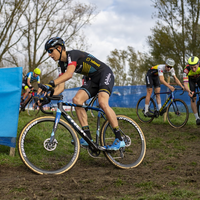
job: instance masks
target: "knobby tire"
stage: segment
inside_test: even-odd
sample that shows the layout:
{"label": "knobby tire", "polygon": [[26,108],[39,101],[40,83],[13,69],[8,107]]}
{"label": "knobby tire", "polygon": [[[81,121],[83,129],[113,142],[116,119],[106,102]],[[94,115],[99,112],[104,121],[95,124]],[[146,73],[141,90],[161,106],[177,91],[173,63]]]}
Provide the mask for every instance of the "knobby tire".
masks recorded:
{"label": "knobby tire", "polygon": [[[121,135],[125,142],[126,146],[121,150],[123,155],[123,157],[122,158],[121,153],[118,149],[118,151],[112,151],[110,152],[104,151],[105,157],[114,165],[119,168],[124,169],[128,169],[137,167],[143,160],[146,152],[146,141],[143,133],[141,129],[137,123],[132,119],[126,116],[122,115],[117,115],[117,119],[119,124],[119,127],[121,131]],[[111,126],[108,120],[106,120],[103,125],[100,134],[100,138],[101,144],[102,146],[111,145],[115,139],[115,135]]]}
{"label": "knobby tire", "polygon": [[[29,169],[38,174],[61,174],[71,169],[75,164],[79,156],[80,150],[80,144],[79,139],[76,133],[72,127],[65,121],[61,119],[60,120],[55,134],[55,138],[58,143],[55,149],[50,151],[45,149],[46,145],[45,141],[48,141],[48,138],[50,138],[55,120],[55,117],[51,116],[47,117],[41,117],[34,119],[28,123],[26,125],[21,132],[19,136],[18,148],[20,157],[24,163]],[[71,143],[72,139],[74,142],[74,144]]]}
{"label": "knobby tire", "polygon": [[153,121],[154,117],[154,115],[153,117],[155,110],[156,112],[156,105],[153,99],[151,98],[150,97],[149,107],[149,111],[152,115],[152,117],[147,117],[144,115],[145,107],[145,102],[146,96],[144,96],[140,98],[137,103],[136,108],[136,113],[139,120],[143,123],[149,123]]}

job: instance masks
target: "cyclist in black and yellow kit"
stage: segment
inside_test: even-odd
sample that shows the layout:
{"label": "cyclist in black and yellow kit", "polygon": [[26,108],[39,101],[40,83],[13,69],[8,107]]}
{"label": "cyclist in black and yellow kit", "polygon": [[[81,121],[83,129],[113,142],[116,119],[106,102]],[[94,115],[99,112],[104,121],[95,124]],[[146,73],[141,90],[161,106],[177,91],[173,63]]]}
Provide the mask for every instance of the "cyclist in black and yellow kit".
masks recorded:
{"label": "cyclist in black and yellow kit", "polygon": [[[58,61],[59,77],[56,79],[49,82],[49,86],[55,87],[54,95],[57,95],[64,91],[64,87],[65,81],[71,79],[74,73],[78,73],[87,76],[86,84],[82,85],[80,89],[77,93],[73,99],[73,103],[78,104],[82,104],[88,99],[94,96],[98,93],[99,106],[103,109],[106,115],[114,130],[115,136],[115,140],[112,145],[104,147],[109,150],[117,150],[120,148],[125,146],[125,143],[122,138],[120,133],[117,119],[115,113],[108,103],[114,84],[114,76],[112,70],[107,65],[96,58],[89,53],[77,50],[66,51],[65,48],[64,41],[59,37],[55,37],[48,40],[45,45],[45,49],[53,60]],[[91,140],[92,140],[88,124],[87,116],[86,112],[84,108],[77,107],[76,110],[79,121],[84,131]],[[82,138],[80,140],[81,145],[86,146],[88,145],[86,141]],[[46,90],[43,87],[42,90]]]}
{"label": "cyclist in black and yellow kit", "polygon": [[[196,95],[194,94],[195,90],[195,85],[197,84],[200,89],[200,67],[199,58],[195,56],[193,56],[188,59],[188,65],[184,68],[183,75],[183,79],[185,88],[188,93],[189,96],[192,97],[194,97],[192,101],[192,98],[191,99],[191,107],[193,112],[196,119],[196,124],[199,125],[200,125],[200,119],[198,115],[196,103]],[[189,86],[188,84],[189,82]]]}

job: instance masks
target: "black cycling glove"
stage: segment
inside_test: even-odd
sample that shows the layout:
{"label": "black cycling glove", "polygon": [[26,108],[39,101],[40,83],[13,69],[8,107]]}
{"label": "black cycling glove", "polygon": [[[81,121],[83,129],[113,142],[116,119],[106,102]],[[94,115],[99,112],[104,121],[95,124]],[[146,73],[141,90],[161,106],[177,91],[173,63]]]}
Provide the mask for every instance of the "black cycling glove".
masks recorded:
{"label": "black cycling glove", "polygon": [[53,80],[52,80],[47,84],[50,85],[53,87],[55,87],[55,84]]}

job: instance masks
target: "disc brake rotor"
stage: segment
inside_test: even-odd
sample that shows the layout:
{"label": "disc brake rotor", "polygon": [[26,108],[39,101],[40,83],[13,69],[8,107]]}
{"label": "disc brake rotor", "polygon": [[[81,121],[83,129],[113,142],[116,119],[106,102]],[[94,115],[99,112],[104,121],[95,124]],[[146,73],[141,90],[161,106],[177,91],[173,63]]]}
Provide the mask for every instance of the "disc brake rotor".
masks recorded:
{"label": "disc brake rotor", "polygon": [[56,139],[55,138],[51,144],[50,142],[50,138],[49,138],[45,140],[43,144],[44,144],[44,148],[48,151],[52,151],[56,149],[58,143]]}

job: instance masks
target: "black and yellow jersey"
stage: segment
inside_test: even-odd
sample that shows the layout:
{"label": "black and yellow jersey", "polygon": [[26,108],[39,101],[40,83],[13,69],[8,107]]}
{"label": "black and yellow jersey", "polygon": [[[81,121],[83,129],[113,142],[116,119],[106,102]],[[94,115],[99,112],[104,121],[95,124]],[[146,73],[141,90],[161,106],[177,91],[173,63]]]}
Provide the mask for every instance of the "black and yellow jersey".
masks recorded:
{"label": "black and yellow jersey", "polygon": [[184,82],[188,82],[188,80],[189,82],[188,77],[192,77],[190,78],[195,79],[199,77],[200,75],[200,68],[199,66],[196,72],[193,72],[190,67],[190,65],[186,65],[186,68],[185,66],[183,73],[184,71],[183,76],[183,80]]}
{"label": "black and yellow jersey", "polygon": [[68,66],[72,65],[76,66],[75,72],[81,74],[85,75],[89,77],[93,77],[92,76],[97,74],[109,66],[99,60],[89,53],[78,50],[77,50],[66,51],[67,55],[67,62],[65,62],[59,61],[58,66],[58,70],[59,76],[63,74],[66,70]]}

